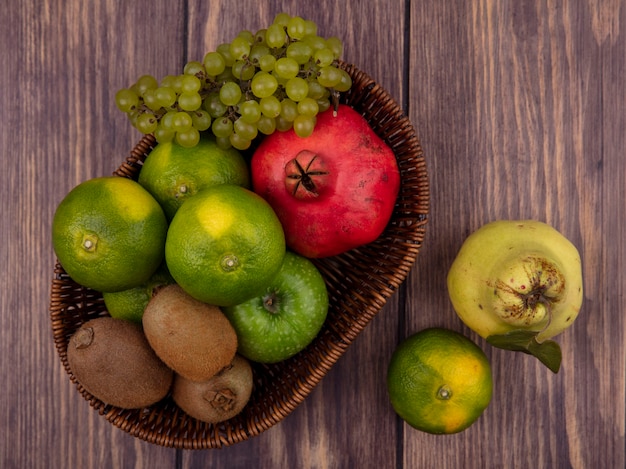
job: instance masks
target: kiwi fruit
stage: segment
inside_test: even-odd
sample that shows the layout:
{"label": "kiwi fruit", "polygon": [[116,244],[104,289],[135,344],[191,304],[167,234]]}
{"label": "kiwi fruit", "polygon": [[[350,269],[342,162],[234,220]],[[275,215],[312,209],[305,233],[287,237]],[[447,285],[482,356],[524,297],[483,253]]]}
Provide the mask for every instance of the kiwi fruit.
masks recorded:
{"label": "kiwi fruit", "polygon": [[201,302],[190,296],[178,284],[171,284],[163,287],[151,298],[143,314],[142,323],[148,342],[159,357],[178,374],[192,381],[206,381],[232,362],[238,347],[236,332],[227,318],[218,307]]}
{"label": "kiwi fruit", "polygon": [[129,321],[105,316],[89,320],[73,333],[68,343],[67,354],[68,365],[77,381],[92,395],[107,404],[127,409],[142,408],[153,404],[164,398],[171,388],[174,374],[156,355],[147,341],[140,325]]}
{"label": "kiwi fruit", "polygon": [[209,423],[218,423],[230,419],[241,412],[249,400],[253,389],[253,375],[251,366],[247,359],[237,354],[231,364],[208,380],[203,382],[191,381],[179,375],[175,375],[172,390],[172,398],[180,408],[190,416],[198,420]]}

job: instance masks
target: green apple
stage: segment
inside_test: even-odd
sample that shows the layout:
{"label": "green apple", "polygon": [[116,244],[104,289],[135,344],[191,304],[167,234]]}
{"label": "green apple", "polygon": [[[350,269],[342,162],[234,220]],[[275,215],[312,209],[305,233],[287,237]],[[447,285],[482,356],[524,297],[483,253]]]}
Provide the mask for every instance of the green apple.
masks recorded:
{"label": "green apple", "polygon": [[545,223],[533,220],[501,220],[485,224],[465,240],[449,270],[447,280],[449,296],[455,311],[465,324],[496,347],[524,352],[534,355],[553,371],[558,372],[561,360],[561,350],[556,342],[549,340],[570,326],[576,318],[582,305],[583,291],[581,260],[578,250],[569,240],[558,231]]}
{"label": "green apple", "polygon": [[237,332],[238,342],[238,353],[250,360],[261,363],[275,363],[291,357],[309,345],[318,334],[327,316],[329,299],[325,281],[316,267],[309,259],[288,251],[277,275],[262,295],[237,305],[221,308]]}

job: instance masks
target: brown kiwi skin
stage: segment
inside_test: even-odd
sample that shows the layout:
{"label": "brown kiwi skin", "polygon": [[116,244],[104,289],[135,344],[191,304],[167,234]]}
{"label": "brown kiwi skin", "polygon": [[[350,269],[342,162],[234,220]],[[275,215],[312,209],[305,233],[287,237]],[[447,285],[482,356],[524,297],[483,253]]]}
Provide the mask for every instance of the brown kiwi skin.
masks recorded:
{"label": "brown kiwi skin", "polygon": [[68,343],[67,354],[68,364],[76,380],[93,396],[107,404],[126,409],[132,409],[150,406],[164,398],[170,390],[174,375],[173,371],[158,358],[147,341],[140,325],[129,321],[105,316],[88,320],[73,334]]}
{"label": "brown kiwi skin", "polygon": [[143,328],[149,343],[159,357],[178,374],[192,381],[206,381],[232,362],[238,345],[236,332],[227,318],[218,307],[201,302],[190,296],[177,283],[161,287],[147,304],[142,320]]}
{"label": "brown kiwi skin", "polygon": [[240,355],[236,355],[230,365],[205,382],[198,382],[189,380],[179,375],[175,375],[172,390],[172,398],[180,408],[190,416],[201,421],[214,424],[230,419],[240,413],[249,401],[253,388],[253,373],[249,361]]}

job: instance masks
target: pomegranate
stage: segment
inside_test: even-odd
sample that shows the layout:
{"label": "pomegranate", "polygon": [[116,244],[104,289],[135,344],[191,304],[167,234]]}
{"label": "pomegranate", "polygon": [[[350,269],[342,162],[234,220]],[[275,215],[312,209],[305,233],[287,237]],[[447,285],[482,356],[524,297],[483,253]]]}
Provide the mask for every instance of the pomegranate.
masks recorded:
{"label": "pomegranate", "polygon": [[253,189],[271,205],[282,223],[288,248],[304,256],[314,258],[333,256],[374,241],[383,232],[391,217],[400,186],[400,173],[394,153],[374,132],[364,118],[348,105],[340,105],[335,116],[332,109],[318,114],[316,126],[311,136],[304,138],[298,137],[293,130],[273,133],[264,139],[252,156],[251,171]]}

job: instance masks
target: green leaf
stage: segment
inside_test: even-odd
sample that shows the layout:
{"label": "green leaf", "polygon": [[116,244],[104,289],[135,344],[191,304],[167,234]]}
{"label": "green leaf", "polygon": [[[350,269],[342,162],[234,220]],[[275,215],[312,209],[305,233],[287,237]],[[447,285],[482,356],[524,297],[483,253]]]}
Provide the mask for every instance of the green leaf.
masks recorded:
{"label": "green leaf", "polygon": [[538,359],[554,373],[558,373],[562,359],[562,353],[559,344],[554,341],[548,340],[540,343],[535,339],[538,332],[523,330],[517,330],[504,334],[487,336],[487,342],[493,346],[498,348],[515,351],[520,351],[534,356]]}

